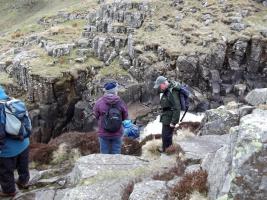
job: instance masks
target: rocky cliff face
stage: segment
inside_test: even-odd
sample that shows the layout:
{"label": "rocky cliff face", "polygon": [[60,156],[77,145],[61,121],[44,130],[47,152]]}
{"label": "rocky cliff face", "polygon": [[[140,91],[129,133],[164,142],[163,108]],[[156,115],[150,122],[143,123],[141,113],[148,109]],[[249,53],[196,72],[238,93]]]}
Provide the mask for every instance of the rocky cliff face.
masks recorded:
{"label": "rocky cliff face", "polygon": [[[0,60],[1,83],[5,85],[11,94],[24,97],[29,102],[35,130],[35,139],[39,142],[47,142],[67,129],[85,131],[91,130],[94,123],[92,116],[92,105],[94,101],[102,92],[102,84],[108,79],[117,79],[121,86],[120,94],[127,103],[136,102],[155,102],[156,91],[150,90],[157,75],[162,74],[172,79],[182,81],[194,88],[195,99],[193,109],[201,110],[216,107],[230,99],[243,100],[243,95],[255,87],[267,87],[267,51],[265,6],[253,2],[235,1],[202,2],[188,1],[154,1],[102,1],[93,5],[95,10],[60,11],[55,16],[43,17],[37,21],[42,31],[22,36],[20,32],[16,32],[13,36],[19,38],[11,43],[2,45]],[[13,48],[7,50],[7,45]]]}

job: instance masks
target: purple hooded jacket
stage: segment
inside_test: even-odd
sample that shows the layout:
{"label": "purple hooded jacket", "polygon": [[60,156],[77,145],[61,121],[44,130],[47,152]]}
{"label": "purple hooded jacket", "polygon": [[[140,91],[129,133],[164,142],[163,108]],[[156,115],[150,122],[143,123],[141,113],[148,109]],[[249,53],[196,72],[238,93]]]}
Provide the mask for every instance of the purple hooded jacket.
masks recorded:
{"label": "purple hooded jacket", "polygon": [[104,130],[103,126],[102,125],[103,118],[109,107],[108,104],[115,104],[115,102],[120,110],[121,110],[122,114],[122,119],[123,121],[128,118],[128,111],[126,105],[122,99],[118,96],[113,94],[105,94],[105,95],[98,99],[93,109],[94,110],[94,114],[96,118],[98,121],[98,129],[99,127],[98,133],[99,137],[111,138],[115,138],[120,137],[123,135],[123,130],[122,126],[121,129],[114,133],[110,133]]}

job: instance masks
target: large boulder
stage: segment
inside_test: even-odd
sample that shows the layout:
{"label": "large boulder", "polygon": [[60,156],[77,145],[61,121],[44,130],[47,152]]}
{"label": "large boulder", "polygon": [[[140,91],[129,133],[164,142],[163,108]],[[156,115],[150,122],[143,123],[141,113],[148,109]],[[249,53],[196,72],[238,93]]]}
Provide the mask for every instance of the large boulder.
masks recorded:
{"label": "large boulder", "polygon": [[238,113],[234,112],[235,111],[229,110],[223,106],[222,106],[216,109],[212,109],[205,112],[205,115],[202,121],[202,126],[199,133],[201,135],[221,135],[229,133],[230,128],[239,124],[239,117]]}
{"label": "large boulder", "polygon": [[256,106],[260,104],[267,104],[267,88],[263,88],[261,89],[255,89],[248,93],[245,99],[247,102],[248,103],[254,106]]}
{"label": "large boulder", "polygon": [[266,164],[267,154],[267,126],[266,122],[267,112],[266,110],[255,109],[253,113],[242,117],[239,126],[231,128],[230,133],[230,142],[214,153],[208,154],[202,163],[203,168],[208,171],[209,195],[209,199],[231,199],[254,200],[263,199],[267,196],[266,175],[267,168]]}
{"label": "large boulder", "polygon": [[[55,197],[56,200],[66,200],[82,199],[115,200],[123,199],[122,198],[126,193],[130,193],[129,188],[138,180],[151,177],[158,173],[171,168],[176,165],[175,159],[165,156],[161,157],[160,160],[150,161],[144,160],[137,157],[122,155],[113,155],[94,154],[79,158],[72,171],[69,175],[69,179],[67,182],[67,189],[57,190]],[[154,190],[147,194],[154,194]]]}

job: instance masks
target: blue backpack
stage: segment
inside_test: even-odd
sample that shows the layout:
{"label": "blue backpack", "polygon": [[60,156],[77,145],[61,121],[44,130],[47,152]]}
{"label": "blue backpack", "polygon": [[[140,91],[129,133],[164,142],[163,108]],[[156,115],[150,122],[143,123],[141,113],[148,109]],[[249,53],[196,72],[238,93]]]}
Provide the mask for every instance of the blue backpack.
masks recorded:
{"label": "blue backpack", "polygon": [[182,111],[187,111],[189,107],[189,102],[190,104],[189,100],[190,100],[189,98],[190,92],[187,85],[183,84],[181,85],[180,83],[173,81],[172,84],[174,85],[170,90],[171,94],[173,90],[177,91],[179,92],[179,96],[181,108]]}
{"label": "blue backpack", "polygon": [[188,110],[189,106],[189,102],[190,98],[189,100],[190,91],[188,89],[187,85],[183,85],[180,87],[179,94],[180,98],[181,110],[184,111]]}
{"label": "blue backpack", "polygon": [[135,139],[139,137],[140,135],[140,129],[137,125],[133,124],[131,120],[124,120],[123,123],[123,132],[124,136],[130,138]]}
{"label": "blue backpack", "polygon": [[25,138],[29,137],[31,134],[32,127],[31,122],[25,103],[20,100],[14,99],[12,99],[8,101],[1,101],[0,103],[4,105],[5,116],[6,120],[5,125],[5,130],[8,136],[14,139],[17,139],[22,140]]}

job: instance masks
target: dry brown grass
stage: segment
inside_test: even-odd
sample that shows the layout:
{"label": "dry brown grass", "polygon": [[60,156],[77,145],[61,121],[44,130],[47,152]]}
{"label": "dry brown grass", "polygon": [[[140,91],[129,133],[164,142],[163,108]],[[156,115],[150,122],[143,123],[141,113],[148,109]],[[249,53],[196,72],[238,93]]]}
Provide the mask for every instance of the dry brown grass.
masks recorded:
{"label": "dry brown grass", "polygon": [[153,176],[152,178],[155,180],[165,181],[169,181],[173,179],[175,178],[173,177],[180,176],[184,173],[185,167],[184,163],[180,163],[166,171],[160,173]]}
{"label": "dry brown grass", "polygon": [[77,26],[78,28],[78,22],[77,24],[76,22],[72,24],[72,27],[76,28]]}
{"label": "dry brown grass", "polygon": [[184,152],[181,147],[181,146],[177,144],[174,144],[172,145],[165,150],[167,151],[165,151],[167,155],[171,155],[175,154],[179,155],[181,152],[183,155]]}
{"label": "dry brown grass", "polygon": [[196,134],[199,129],[201,125],[201,123],[199,122],[181,122],[178,127],[177,130],[186,129],[187,129],[193,133]]}
{"label": "dry brown grass", "polygon": [[263,110],[267,110],[267,104],[261,104],[256,107]]}
{"label": "dry brown grass", "polygon": [[141,156],[142,151],[142,147],[140,143],[139,142],[139,141],[129,138],[125,138],[127,137],[123,138],[122,154],[127,155]]}
{"label": "dry brown grass", "polygon": [[13,39],[19,38],[25,35],[21,32],[19,31],[17,31],[15,32],[11,35],[12,40]]}
{"label": "dry brown grass", "polygon": [[152,135],[152,134],[147,136],[142,140],[141,145],[142,146],[144,146],[147,142],[152,140],[155,139],[161,139],[162,135],[160,134],[156,134]]}
{"label": "dry brown grass", "polygon": [[53,156],[53,152],[58,148],[54,145],[52,145],[37,143],[31,143],[30,146],[30,151],[29,158],[30,162],[34,162],[38,164],[39,165],[49,164],[51,161]]}
{"label": "dry brown grass", "polygon": [[183,178],[177,185],[172,188],[171,193],[171,199],[185,200],[189,200],[192,193],[196,191],[202,194],[207,194],[208,190],[207,183],[207,179],[208,175],[206,171],[202,170],[197,170],[199,171],[193,171],[195,172],[185,174]]}
{"label": "dry brown grass", "polygon": [[132,192],[133,192],[135,182],[134,184],[134,182],[130,182],[129,185],[128,183],[124,189],[122,196],[122,200],[128,200]]}

